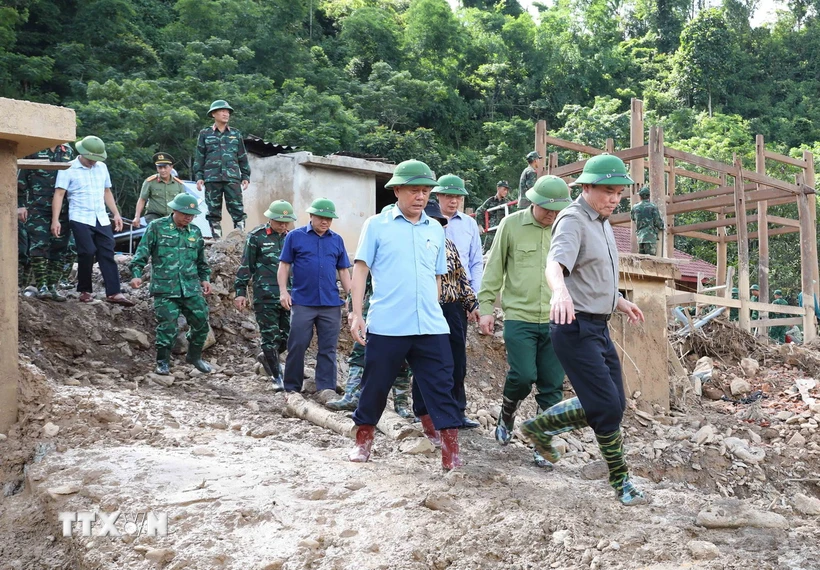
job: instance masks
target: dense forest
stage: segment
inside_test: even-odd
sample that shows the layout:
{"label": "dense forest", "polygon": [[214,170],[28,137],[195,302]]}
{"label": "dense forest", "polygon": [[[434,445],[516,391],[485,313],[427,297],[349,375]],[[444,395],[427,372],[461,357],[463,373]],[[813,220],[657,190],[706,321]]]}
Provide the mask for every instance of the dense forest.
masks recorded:
{"label": "dense forest", "polygon": [[[130,212],[142,180],[152,172],[151,155],[161,148],[176,157],[181,176],[189,178],[196,133],[210,122],[205,114],[212,99],[227,99],[236,110],[231,123],[246,133],[322,155],[342,150],[369,153],[400,161],[411,157],[424,160],[439,173],[454,172],[467,179],[472,207],[494,192],[494,182],[502,177],[516,182],[532,146],[534,121],[545,118],[552,134],[600,148],[611,136],[617,148],[629,147],[629,103],[632,96],[645,100],[646,126],[662,124],[670,146],[726,161],[737,152],[749,166],[754,164],[754,134],[764,134],[769,149],[799,157],[803,148],[820,151],[820,0],[790,0],[775,22],[757,28],[750,25],[757,0],[726,0],[712,7],[698,0],[544,0],[533,17],[514,0],[462,0],[455,9],[445,0],[4,0],[0,9],[0,95],[73,107],[78,115],[78,135],[96,134],[106,141],[117,200]],[[796,233],[771,238],[771,284],[793,294],[799,286]],[[678,237],[678,246],[714,262],[714,247]],[[562,162],[578,158],[565,152]]]}

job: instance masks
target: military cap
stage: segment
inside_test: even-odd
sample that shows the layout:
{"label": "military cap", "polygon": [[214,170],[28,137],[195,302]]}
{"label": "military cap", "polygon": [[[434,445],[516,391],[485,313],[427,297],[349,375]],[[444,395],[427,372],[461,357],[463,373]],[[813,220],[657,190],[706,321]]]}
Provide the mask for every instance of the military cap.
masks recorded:
{"label": "military cap", "polygon": [[782,291],[778,289],[773,292],[773,294],[776,296],[782,296]]}
{"label": "military cap", "polygon": [[737,287],[733,287],[731,290],[731,294],[735,295],[740,293]]}
{"label": "military cap", "polygon": [[453,174],[446,174],[439,178],[436,186],[432,189],[432,193],[441,194],[445,194],[465,196],[468,195],[463,179]]}
{"label": "military cap", "polygon": [[759,287],[757,284],[753,284],[752,286],[751,284],[750,290],[755,291],[759,291],[760,288]]}
{"label": "military cap", "polygon": [[156,166],[162,165],[172,165],[174,161],[173,157],[169,153],[159,152],[153,155],[153,161]]}
{"label": "military cap", "polygon": [[432,171],[426,163],[416,160],[408,160],[402,162],[396,166],[391,179],[385,184],[385,188],[390,188],[396,186],[408,185],[435,186],[438,184]]}
{"label": "military cap", "polygon": [[272,202],[267,210],[264,214],[266,217],[275,221],[284,222],[293,222],[297,219],[294,213],[294,208],[290,203],[284,200],[277,200]]}
{"label": "military cap", "polygon": [[535,185],[526,192],[525,197],[532,203],[545,209],[559,211],[568,206],[572,201],[569,188],[565,181],[559,177],[551,175],[545,175],[538,179]]}
{"label": "military cap", "polygon": [[644,197],[649,197],[650,195],[650,190],[648,185],[646,185],[641,188],[639,192],[639,196]]}
{"label": "military cap", "polygon": [[233,113],[234,109],[224,100],[216,100],[212,102],[212,103],[209,109],[208,114],[209,117],[212,117],[213,112],[217,110],[226,109]]}
{"label": "military cap", "polygon": [[526,156],[526,161],[531,162],[538,159],[540,159],[543,157],[536,151],[530,151]]}
{"label": "military cap", "polygon": [[586,163],[581,174],[572,185],[580,185],[584,184],[616,186],[633,184],[635,182],[629,177],[625,163],[619,157],[605,153],[590,158]]}
{"label": "military cap", "polygon": [[435,200],[429,200],[424,210],[425,214],[429,217],[435,219],[440,222],[443,226],[447,224],[448,221],[441,211],[440,206]]}
{"label": "military cap", "polygon": [[510,189],[510,185],[508,181],[504,180],[501,180],[497,182],[496,186],[499,187],[504,187],[508,189]]}
{"label": "military cap", "polygon": [[175,211],[190,215],[197,215],[201,213],[197,206],[197,200],[198,199],[184,192],[175,196],[173,200],[167,203],[168,207]]}
{"label": "military cap", "polygon": [[79,154],[89,160],[99,162],[103,162],[107,159],[107,155],[104,142],[98,137],[90,135],[75,143],[76,150]]}
{"label": "military cap", "polygon": [[309,208],[307,208],[307,212],[314,215],[327,218],[337,219],[335,204],[330,200],[326,198],[320,198],[315,200],[314,200]]}

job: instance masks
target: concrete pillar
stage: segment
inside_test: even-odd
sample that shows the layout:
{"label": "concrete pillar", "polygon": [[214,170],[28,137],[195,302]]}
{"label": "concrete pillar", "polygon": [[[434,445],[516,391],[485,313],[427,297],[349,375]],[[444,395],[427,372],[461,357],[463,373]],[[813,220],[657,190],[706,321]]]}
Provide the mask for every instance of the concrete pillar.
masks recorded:
{"label": "concrete pillar", "polygon": [[76,126],[75,112],[70,109],[9,99],[0,98],[0,433],[5,433],[17,420],[18,348],[17,236],[16,198],[17,159],[47,147],[75,140]]}

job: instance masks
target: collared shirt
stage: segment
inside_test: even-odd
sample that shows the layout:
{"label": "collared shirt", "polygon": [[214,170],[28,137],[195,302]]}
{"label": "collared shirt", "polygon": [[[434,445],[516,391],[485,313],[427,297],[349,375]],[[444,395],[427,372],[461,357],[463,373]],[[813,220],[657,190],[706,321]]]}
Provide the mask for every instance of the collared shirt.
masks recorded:
{"label": "collared shirt", "polygon": [[483,260],[483,252],[477,223],[473,218],[461,212],[457,211],[449,220],[445,228],[445,236],[455,244],[468,278],[474,291],[478,290],[480,286],[484,269]]}
{"label": "collared shirt", "polygon": [[451,240],[446,239],[446,246],[447,272],[441,279],[441,284],[442,294],[439,302],[443,303],[460,302],[466,312],[470,312],[477,308],[478,305],[475,294],[467,277],[465,269],[461,263],[458,251]]}
{"label": "collared shirt", "polygon": [[440,224],[422,212],[420,220],[415,223],[408,221],[398,206],[390,210],[367,219],[363,227],[356,253],[355,259],[362,261],[371,269],[373,288],[367,320],[367,330],[375,334],[390,336],[449,334],[449,327],[445,319],[439,302],[436,276],[447,274],[444,231]]}
{"label": "collared shirt", "polygon": [[276,232],[266,223],[255,228],[248,234],[242,260],[237,272],[235,280],[235,290],[237,296],[247,297],[248,282],[253,279],[253,295],[254,305],[271,301],[279,302],[280,294],[277,275],[281,251],[283,247],[287,232],[281,234]]}
{"label": "collared shirt", "polygon": [[78,157],[72,161],[70,168],[58,172],[55,187],[65,189],[69,202],[69,220],[96,227],[97,221],[102,226],[111,225],[104,200],[105,189],[111,187],[111,181],[107,166],[102,162],[97,162],[90,168],[83,166]]}
{"label": "collared shirt", "polygon": [[547,254],[551,247],[552,227],[539,225],[533,217],[531,207],[509,215],[502,220],[497,231],[488,259],[478,297],[481,315],[491,315],[496,297],[500,291],[505,319],[534,323],[549,323],[551,291],[546,281],[545,274]]}
{"label": "collared shirt", "polygon": [[310,223],[287,233],[279,260],[292,265],[293,284],[291,296],[293,304],[307,306],[340,306],[345,303],[340,297],[337,282],[337,270],[345,270],[351,266],[342,237],[329,229],[321,236],[314,231]]}
{"label": "collared shirt", "polygon": [[579,196],[573,203],[560,212],[553,225],[553,237],[548,259],[559,263],[565,268],[564,272],[565,282],[576,311],[597,314],[611,314],[615,309],[618,298],[618,254],[614,234],[608,219],[601,216],[584,200],[583,196]]}
{"label": "collared shirt", "polygon": [[147,207],[145,211],[145,215],[153,214],[164,217],[169,215],[173,212],[167,204],[172,201],[179,194],[185,192],[185,188],[181,180],[174,177],[170,177],[168,182],[162,181],[158,175],[152,175],[145,180],[142,186],[139,198],[147,201]]}

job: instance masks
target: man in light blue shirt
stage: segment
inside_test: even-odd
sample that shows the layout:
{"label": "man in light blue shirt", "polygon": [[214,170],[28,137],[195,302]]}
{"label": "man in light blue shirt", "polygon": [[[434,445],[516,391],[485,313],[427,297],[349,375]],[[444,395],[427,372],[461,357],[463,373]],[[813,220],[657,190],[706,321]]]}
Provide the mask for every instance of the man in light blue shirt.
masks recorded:
{"label": "man in light blue shirt", "polygon": [[460,211],[464,198],[468,194],[460,178],[455,175],[449,174],[439,177],[438,184],[433,191],[440,206],[442,213],[449,219],[445,229],[446,237],[454,243],[458,251],[461,262],[466,271],[474,292],[479,292],[484,269],[483,260],[483,253],[478,225],[474,219]]}
{"label": "man in light blue shirt", "polygon": [[[441,276],[447,273],[444,231],[440,224],[423,213],[432,189],[437,183],[428,165],[412,159],[399,164],[385,187],[393,189],[397,199],[396,207],[368,219],[364,225],[355,257],[353,275],[351,332],[355,341],[367,346],[359,405],[352,417],[357,427],[356,446],[349,456],[350,461],[364,462],[369,459],[376,426],[384,410],[389,392],[405,358],[414,372],[414,379],[430,414],[420,417],[425,434],[436,444],[441,444],[443,469],[449,470],[461,465],[458,450],[458,429],[462,424],[460,411],[453,395],[453,361],[448,338],[449,328],[439,303]],[[366,325],[362,317],[363,297],[368,273],[372,273],[373,291]]]}

